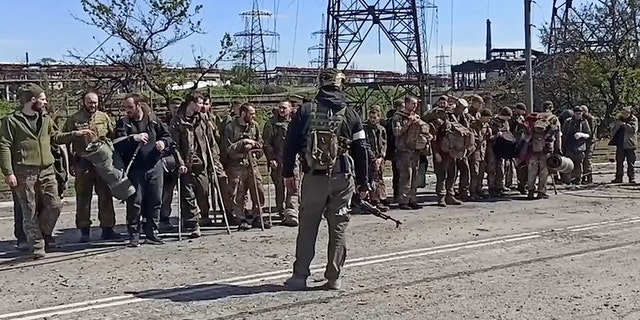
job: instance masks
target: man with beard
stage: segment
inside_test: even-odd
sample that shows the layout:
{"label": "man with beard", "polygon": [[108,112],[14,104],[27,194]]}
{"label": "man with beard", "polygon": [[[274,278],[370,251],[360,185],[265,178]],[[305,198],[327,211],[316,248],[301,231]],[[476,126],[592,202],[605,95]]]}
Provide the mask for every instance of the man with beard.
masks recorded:
{"label": "man with beard", "polygon": [[163,151],[174,143],[166,126],[157,120],[143,100],[142,96],[134,93],[126,95],[122,102],[127,116],[120,118],[116,124],[115,138],[128,137],[115,145],[115,150],[126,165],[130,166],[128,177],[137,192],[126,200],[126,216],[130,248],[139,246],[140,227],[139,229],[141,214],[145,217],[144,231],[147,244],[163,244],[162,239],[158,237],[157,226],[162,200],[162,192],[164,173],[160,161]]}
{"label": "man with beard", "polygon": [[[266,122],[263,130],[264,148],[264,152],[267,159],[270,170],[271,177],[275,187],[276,199],[276,204],[279,214],[283,217],[282,224],[286,226],[298,227],[298,192],[297,188],[293,189],[285,188],[284,179],[282,176],[282,166],[284,147],[288,128],[291,121],[291,105],[289,101],[283,101],[278,104],[276,115]],[[298,179],[298,172],[294,169],[294,173]]]}
{"label": "man with beard", "polygon": [[34,258],[43,258],[53,242],[53,231],[61,210],[61,203],[55,173],[54,163],[55,159],[51,151],[51,143],[60,144],[70,143],[72,136],[78,137],[89,136],[94,134],[90,129],[84,129],[66,133],[59,133],[52,118],[46,114],[47,98],[42,88],[35,84],[30,83],[21,87],[18,93],[18,97],[23,109],[14,112],[3,121],[0,131],[0,167],[5,177],[5,182],[15,193],[16,198],[20,204],[23,218],[23,229]]}
{"label": "man with beard", "polygon": [[181,157],[178,170],[181,175],[181,202],[182,222],[186,231],[191,233],[190,237],[196,238],[201,236],[200,227],[201,222],[208,225],[212,224],[209,215],[210,206],[209,201],[209,174],[213,170],[209,168],[216,166],[211,150],[212,145],[216,146],[214,137],[209,129],[208,121],[202,112],[204,97],[199,94],[193,94],[180,108],[177,115],[172,121],[170,128],[171,133]]}
{"label": "man with beard", "polygon": [[[262,206],[264,202],[264,194],[261,176],[255,160],[261,158],[263,144],[258,125],[255,120],[256,114],[255,108],[246,102],[239,109],[240,115],[226,126],[222,138],[223,144],[227,154],[225,166],[229,179],[229,188],[232,200],[234,214],[240,221],[239,230],[248,230],[253,227],[261,227],[263,222],[265,228],[271,228],[270,224],[266,221],[259,222],[262,217]],[[251,196],[252,204],[252,217],[247,217],[244,212],[245,197],[248,191]]]}
{"label": "man with beard", "polygon": [[98,198],[98,217],[102,231],[101,236],[103,240],[119,239],[119,235],[114,232],[115,220],[115,213],[111,191],[105,181],[98,176],[92,163],[82,157],[86,154],[85,150],[89,143],[99,140],[112,137],[114,132],[114,123],[108,114],[98,110],[99,104],[99,94],[93,90],[88,90],[82,97],[83,108],[69,117],[63,127],[62,132],[69,132],[86,129],[93,131],[95,135],[74,138],[67,147],[71,155],[71,171],[75,177],[76,208],[76,226],[81,232],[80,242],[90,242],[91,212],[91,204],[94,188]]}

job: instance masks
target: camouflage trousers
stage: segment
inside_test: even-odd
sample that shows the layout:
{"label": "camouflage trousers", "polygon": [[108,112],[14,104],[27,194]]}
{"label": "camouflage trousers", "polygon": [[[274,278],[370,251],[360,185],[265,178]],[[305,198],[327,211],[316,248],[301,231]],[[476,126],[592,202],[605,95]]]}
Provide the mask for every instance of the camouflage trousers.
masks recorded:
{"label": "camouflage trousers", "polygon": [[459,192],[461,196],[469,196],[470,180],[470,168],[469,159],[465,157],[465,158],[454,159],[456,171],[456,174],[459,178]]}
{"label": "camouflage trousers", "polygon": [[536,191],[536,178],[538,183],[537,192],[541,193],[546,194],[547,188],[547,183],[549,172],[548,168],[546,164],[546,154],[533,154],[528,161],[527,191]]}
{"label": "camouflage trousers", "polygon": [[[275,199],[278,212],[282,212],[285,216],[289,216],[296,219],[298,218],[299,196],[299,191],[297,188],[291,189],[286,188],[282,174],[281,162],[278,162],[279,165],[274,169],[270,169],[270,176],[274,184],[275,190]],[[297,167],[294,170],[294,176],[297,182],[299,178]]]}
{"label": "camouflage trousers", "polygon": [[240,220],[248,220],[244,212],[246,195],[248,190],[251,197],[253,216],[259,216],[261,213],[262,207],[265,201],[261,175],[257,167],[253,168],[249,166],[237,166],[231,165],[227,167],[228,183],[228,190],[231,198],[232,206],[232,210],[235,216]]}
{"label": "camouflage trousers", "polygon": [[496,157],[493,151],[493,144],[488,142],[486,153],[486,162],[487,182],[489,191],[498,191],[502,190],[505,186],[504,159]]}
{"label": "camouflage trousers", "polygon": [[209,174],[201,167],[194,167],[185,174],[180,176],[181,197],[182,197],[180,204],[181,205],[182,219],[181,223],[187,228],[194,228],[199,222],[200,218],[208,218],[210,209],[209,196],[210,189],[209,186]]}
{"label": "camouflage trousers", "polygon": [[395,156],[395,160],[399,174],[398,181],[399,203],[402,204],[417,203],[418,172],[419,156],[416,152],[406,151],[398,151]]}
{"label": "camouflage trousers", "polygon": [[486,169],[486,163],[483,158],[480,152],[474,152],[468,157],[470,172],[470,196],[477,196],[482,194],[484,176]]}
{"label": "camouflage trousers", "polygon": [[98,218],[100,223],[100,227],[114,227],[116,222],[115,219],[115,212],[113,202],[113,197],[109,188],[105,182],[97,174],[93,168],[85,170],[76,169],[75,180],[76,204],[76,228],[88,228],[92,225],[91,216],[91,204],[94,187],[98,198]]}
{"label": "camouflage trousers", "polygon": [[36,250],[44,247],[43,235],[47,236],[51,236],[60,214],[62,205],[58,191],[58,184],[56,180],[55,170],[53,166],[49,166],[44,168],[34,167],[15,167],[15,174],[18,183],[14,190],[16,196],[16,200],[19,202],[22,213],[22,218],[23,230],[27,240]]}
{"label": "camouflage trousers", "polygon": [[593,167],[592,163],[595,150],[595,143],[587,143],[586,149],[585,152],[585,157],[583,161],[583,176],[582,181],[589,182],[587,183],[592,183],[593,181],[593,176],[592,172],[593,170],[592,166]]}
{"label": "camouflage trousers", "polygon": [[[370,194],[370,199],[374,202],[378,202],[387,198],[386,186],[384,179],[384,171],[385,163],[383,160],[379,168],[375,168],[373,164],[371,165],[372,175],[372,181],[374,185],[371,193]],[[417,177],[417,171],[416,174],[416,186],[418,181]]]}
{"label": "camouflage trousers", "polygon": [[350,174],[339,173],[331,175],[323,175],[305,174],[302,181],[301,203],[298,232],[296,243],[296,259],[293,266],[294,275],[306,278],[310,275],[310,265],[315,255],[316,241],[320,225],[323,215],[326,219],[329,231],[329,237],[327,253],[327,265],[324,275],[326,279],[334,280],[339,278],[347,256],[346,229],[350,220],[349,205],[355,190],[355,184]]}
{"label": "camouflage trousers", "polygon": [[439,197],[450,196],[454,196],[454,191],[453,187],[455,182],[455,159],[448,154],[444,153],[434,153],[434,170],[436,174],[436,195]]}

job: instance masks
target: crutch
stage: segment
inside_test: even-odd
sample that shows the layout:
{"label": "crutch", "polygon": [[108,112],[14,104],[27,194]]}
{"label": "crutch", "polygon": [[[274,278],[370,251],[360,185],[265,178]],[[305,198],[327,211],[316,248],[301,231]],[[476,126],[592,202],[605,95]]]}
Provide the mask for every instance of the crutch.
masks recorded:
{"label": "crutch", "polygon": [[182,173],[178,172],[177,187],[177,193],[178,219],[178,240],[181,241],[182,239],[182,221],[181,216],[182,208],[181,204],[182,204],[181,192],[181,188],[182,182],[181,184]]}
{"label": "crutch", "polygon": [[260,219],[261,230],[263,231],[265,230],[264,226],[264,222],[262,218],[262,210],[260,201],[259,196],[259,191],[258,186],[257,179],[255,175],[256,161],[253,154],[259,151],[260,150],[251,150],[248,155],[249,159],[251,168],[251,178],[252,176],[254,182],[253,185],[254,185],[255,197],[258,203],[259,210],[259,214],[258,218]]}
{"label": "crutch", "polygon": [[266,181],[270,182],[267,184],[267,197],[268,213],[269,223],[272,224],[272,219],[271,196],[270,190],[271,188],[271,182],[268,181],[272,181],[271,176],[271,170],[272,170],[270,165],[268,162],[267,166],[268,180]]}
{"label": "crutch", "polygon": [[231,234],[229,223],[227,217],[226,209],[223,201],[222,190],[220,187],[218,175],[215,172],[213,176],[214,178],[214,186],[217,190],[216,195],[217,193],[218,200],[222,209],[223,217],[223,219],[225,223],[226,229],[228,234]]}

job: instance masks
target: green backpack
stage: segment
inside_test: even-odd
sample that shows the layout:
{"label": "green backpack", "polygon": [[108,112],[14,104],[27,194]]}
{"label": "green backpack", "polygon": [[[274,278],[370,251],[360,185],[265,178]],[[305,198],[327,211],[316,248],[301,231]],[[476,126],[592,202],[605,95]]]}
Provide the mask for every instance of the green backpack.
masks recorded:
{"label": "green backpack", "polygon": [[340,143],[340,130],[345,120],[345,112],[347,108],[345,107],[334,114],[332,110],[324,106],[313,103],[311,107],[311,112],[307,121],[306,138],[305,159],[307,164],[311,170],[332,170],[337,161],[338,157],[344,155],[346,150]]}

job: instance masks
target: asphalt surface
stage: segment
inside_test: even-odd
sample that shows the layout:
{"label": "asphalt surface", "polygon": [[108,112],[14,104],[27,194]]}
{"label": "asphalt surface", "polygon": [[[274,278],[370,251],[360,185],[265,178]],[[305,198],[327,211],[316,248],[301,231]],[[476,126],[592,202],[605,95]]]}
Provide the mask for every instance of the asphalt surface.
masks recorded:
{"label": "asphalt surface", "polygon": [[[528,201],[518,194],[496,201],[466,203],[458,207],[438,208],[434,206],[433,184],[429,184],[420,197],[430,205],[421,210],[389,212],[405,223],[398,230],[393,223],[372,216],[354,215],[348,230],[349,251],[341,291],[310,290],[299,292],[288,291],[281,284],[289,276],[294,258],[296,228],[277,226],[270,230],[225,233],[223,228],[207,229],[201,239],[177,241],[172,235],[163,246],[142,245],[138,248],[126,248],[123,242],[95,242],[90,245],[75,244],[80,234],[74,228],[73,203],[67,204],[58,225],[61,250],[35,262],[13,251],[11,211],[5,208],[0,213],[0,319],[640,319],[640,215],[639,211],[640,187],[623,185],[613,186],[598,185],[582,190],[568,190],[562,187],[551,199]],[[327,231],[322,223],[310,286],[321,286],[326,253]],[[124,221],[124,211],[118,203],[118,222]],[[611,175],[600,175],[596,181],[611,180]],[[92,236],[99,240],[99,228]]]}

